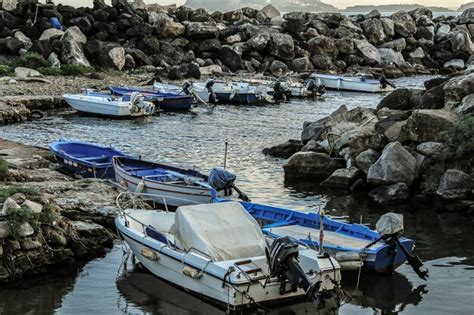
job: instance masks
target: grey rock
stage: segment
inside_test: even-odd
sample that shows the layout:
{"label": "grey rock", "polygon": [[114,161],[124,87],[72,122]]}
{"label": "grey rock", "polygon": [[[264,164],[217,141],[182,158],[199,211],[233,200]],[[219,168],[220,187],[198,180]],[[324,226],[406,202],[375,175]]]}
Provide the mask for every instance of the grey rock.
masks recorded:
{"label": "grey rock", "polygon": [[372,149],[368,149],[368,150],[362,152],[358,154],[355,160],[356,162],[357,167],[363,171],[365,173],[367,173],[370,167],[376,162],[379,157],[379,155],[376,151]]}
{"label": "grey rock", "polygon": [[460,59],[454,59],[449,61],[445,63],[444,63],[443,67],[446,68],[452,68],[456,70],[461,70],[465,68],[465,65],[464,60]]}
{"label": "grey rock", "polygon": [[39,203],[33,201],[27,200],[25,200],[22,204],[21,206],[26,208],[33,212],[34,213],[41,213],[43,209],[43,206]]}
{"label": "grey rock", "polygon": [[289,72],[287,65],[282,62],[278,60],[274,60],[271,64],[268,70],[271,74],[277,77],[281,77],[285,75]]}
{"label": "grey rock", "polygon": [[337,169],[344,167],[344,162],[330,157],[326,153],[304,152],[298,152],[291,157],[283,166],[285,174],[285,178],[317,178],[326,177],[332,174]]}
{"label": "grey rock", "polygon": [[416,26],[415,22],[411,16],[405,11],[402,10],[395,13],[391,15],[391,18],[394,23],[395,32],[404,37],[407,37],[415,33],[417,29]]}
{"label": "grey rock", "polygon": [[350,188],[351,186],[359,176],[361,172],[357,167],[351,167],[347,168],[343,168],[335,170],[330,176],[321,183],[322,186],[338,188]]}
{"label": "grey rock", "polygon": [[440,110],[422,109],[420,110],[414,110],[408,120],[406,125],[410,140],[418,142],[440,141],[443,140],[442,133],[444,131],[451,126],[460,117],[455,113],[450,111]]}
{"label": "grey rock", "polygon": [[457,52],[463,52],[469,54],[473,54],[474,52],[474,44],[473,44],[469,33],[465,30],[457,30],[451,32],[449,38],[451,43],[451,47],[452,51]]}
{"label": "grey rock", "polygon": [[364,34],[367,40],[374,45],[377,45],[383,42],[386,38],[383,25],[381,21],[379,19],[373,18],[374,19],[370,19],[366,20],[361,24],[364,31]]}
{"label": "grey rock", "polygon": [[220,50],[220,59],[224,65],[226,65],[232,71],[236,71],[242,68],[242,62],[241,55],[236,52],[232,47],[225,45],[223,45]]}
{"label": "grey rock", "polygon": [[308,41],[308,49],[312,56],[313,55],[320,55],[332,57],[336,57],[338,53],[337,48],[333,39],[322,35],[319,35],[315,37]]}
{"label": "grey rock", "polygon": [[407,121],[405,120],[403,121],[398,121],[394,123],[386,130],[385,130],[384,135],[390,142],[399,141],[397,142],[403,143],[407,142],[409,139],[408,131],[406,129]]}
{"label": "grey rock", "polygon": [[271,41],[270,46],[270,50],[272,55],[285,60],[293,60],[295,55],[294,50],[294,45],[293,38],[289,34],[277,33],[271,33],[270,35]]}
{"label": "grey rock", "polygon": [[191,38],[201,39],[210,38],[216,38],[219,34],[219,29],[215,23],[211,22],[189,22],[186,26],[186,37]]}
{"label": "grey rock", "polygon": [[394,51],[393,49],[387,48],[379,48],[378,50],[383,61],[389,64],[393,64],[398,65],[396,66],[402,65],[406,62],[405,61],[402,54],[398,51]]}
{"label": "grey rock", "polygon": [[114,68],[120,71],[124,68],[126,60],[125,59],[125,51],[123,47],[115,47],[110,50],[107,54],[107,58],[110,62],[109,64]]}
{"label": "grey rock", "polygon": [[366,40],[355,40],[354,43],[355,43],[355,47],[359,52],[360,54],[364,59],[367,64],[372,65],[377,64],[381,62],[381,57],[379,51],[371,44]]}
{"label": "grey rock", "polygon": [[382,24],[384,31],[385,35],[389,37],[393,37],[395,34],[395,27],[394,23],[390,18],[386,17],[382,17],[380,20]]}
{"label": "grey rock", "polygon": [[425,57],[425,54],[422,48],[420,46],[413,51],[409,53],[409,57],[411,58],[420,59]]}
{"label": "grey rock", "polygon": [[11,233],[9,222],[5,221],[0,221],[0,239],[3,239],[8,237],[12,234]]}
{"label": "grey rock", "polygon": [[474,94],[472,94],[465,96],[462,100],[461,105],[456,109],[460,114],[465,115],[472,113],[474,113]]}
{"label": "grey rock", "polygon": [[50,39],[63,36],[64,32],[64,31],[54,28],[50,28],[45,30],[44,30],[40,37],[39,36],[39,41],[45,41],[45,40],[49,41]]}
{"label": "grey rock", "polygon": [[417,151],[424,155],[428,157],[440,157],[443,153],[446,147],[443,143],[439,142],[435,142],[433,141],[431,142],[424,142],[419,144],[416,148]]}
{"label": "grey rock", "polygon": [[267,33],[260,33],[262,34],[258,34],[250,38],[247,42],[252,48],[258,51],[260,51],[266,48],[270,40],[270,35]]}
{"label": "grey rock", "polygon": [[466,198],[470,194],[473,187],[473,182],[471,176],[459,170],[452,169],[448,169],[442,176],[436,193],[445,199],[459,199]]}
{"label": "grey rock", "polygon": [[262,8],[261,11],[269,18],[271,18],[280,17],[281,15],[278,9],[276,9],[273,5],[269,4],[268,4]]}
{"label": "grey rock", "polygon": [[449,25],[445,24],[441,25],[440,25],[436,32],[435,37],[435,42],[439,42],[447,38],[449,34],[451,29]]}
{"label": "grey rock", "polygon": [[295,153],[300,151],[303,146],[302,142],[299,140],[293,140],[291,139],[287,141],[287,142],[273,146],[272,147],[263,149],[263,154],[286,159],[290,158]]}
{"label": "grey rock", "polygon": [[24,223],[21,223],[18,230],[18,234],[20,237],[24,237],[33,235],[35,232],[31,225],[27,222],[22,222]]}
{"label": "grey rock", "polygon": [[56,53],[52,52],[48,57],[48,59],[47,59],[51,66],[52,67],[60,68],[59,67],[61,66],[61,62],[60,62],[59,58]]}
{"label": "grey rock", "polygon": [[410,104],[411,90],[406,88],[400,88],[393,91],[382,99],[377,106],[377,110],[384,108],[399,110],[407,110],[412,109],[412,105]]}
{"label": "grey rock", "polygon": [[301,135],[301,139],[303,144],[306,144],[309,140],[313,139],[314,140],[321,140],[323,134],[325,130],[325,126],[324,125],[321,121],[316,121],[318,122],[305,122],[303,127],[303,131]]}
{"label": "grey rock", "polygon": [[399,38],[385,43],[380,45],[379,48],[388,48],[392,49],[396,51],[401,51],[405,49],[407,45],[406,42],[407,41],[403,38]]}
{"label": "grey rock", "polygon": [[[170,19],[163,19],[159,24],[160,35],[164,37],[168,37],[172,38],[177,37],[183,35],[186,31],[186,27],[182,24],[178,22],[176,22]],[[194,29],[193,29],[189,31],[192,32],[199,32]],[[194,27],[197,28],[197,26]]]}
{"label": "grey rock", "polygon": [[36,77],[40,77],[41,75],[38,71],[33,69],[22,67],[16,67],[14,71],[15,72],[15,76],[19,78]]}
{"label": "grey rock", "polygon": [[410,191],[408,186],[404,183],[396,183],[394,184],[377,187],[373,189],[369,192],[369,197],[374,201],[381,204],[387,204],[394,203],[405,200],[409,198]]}
{"label": "grey rock", "polygon": [[445,100],[446,108],[450,109],[456,107],[461,103],[462,99],[466,96],[474,93],[474,72],[468,74],[455,77],[451,79],[445,84],[443,88],[445,93]]}
{"label": "grey rock", "polygon": [[380,157],[369,169],[367,173],[367,182],[373,184],[383,184],[404,183],[410,186],[414,179],[416,167],[416,160],[409,151],[404,148],[399,142],[392,142],[386,145]]}
{"label": "grey rock", "polygon": [[29,50],[33,45],[33,44],[30,38],[27,37],[24,33],[20,31],[16,31],[14,34],[14,36],[21,44],[23,49]]}
{"label": "grey rock", "polygon": [[314,152],[327,153],[327,152],[323,146],[322,147],[321,143],[313,139],[311,139],[302,147],[300,151],[303,152]]}
{"label": "grey rock", "polygon": [[90,66],[89,62],[85,56],[82,45],[86,43],[87,39],[86,37],[76,25],[67,29],[62,38],[62,50],[61,59],[62,63],[67,64],[73,64],[77,65]]}

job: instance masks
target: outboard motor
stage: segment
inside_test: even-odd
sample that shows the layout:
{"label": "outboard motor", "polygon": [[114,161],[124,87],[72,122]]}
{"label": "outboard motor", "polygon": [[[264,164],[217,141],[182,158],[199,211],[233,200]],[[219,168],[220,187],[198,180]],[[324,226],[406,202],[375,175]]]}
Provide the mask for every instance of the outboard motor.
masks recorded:
{"label": "outboard motor", "polygon": [[218,101],[217,97],[213,90],[214,80],[210,79],[205,82],[205,88],[207,89],[209,97],[209,102],[212,103],[217,103]]}
{"label": "outboard motor", "polygon": [[219,167],[214,167],[211,171],[209,175],[208,183],[215,189],[219,191],[219,190],[223,190],[230,195],[232,191],[232,187],[239,195],[239,198],[245,201],[250,201],[246,194],[241,191],[236,187],[234,183],[236,179],[236,175],[224,169]]}
{"label": "outboard motor", "polygon": [[273,88],[274,92],[273,98],[274,96],[274,100],[278,101],[281,100],[285,101],[289,100],[289,97],[291,93],[291,91],[289,91],[283,87],[280,81],[278,81],[274,84]]}
{"label": "outboard motor", "polygon": [[290,292],[294,292],[299,288],[305,290],[308,300],[314,300],[318,298],[316,294],[319,290],[321,282],[311,283],[311,282],[304,271],[299,264],[298,259],[299,252],[298,245],[296,242],[287,236],[275,240],[271,246],[270,252],[266,252],[271,277],[277,277],[280,282],[280,294],[284,294]]}
{"label": "outboard motor", "polygon": [[381,236],[375,241],[366,246],[366,249],[381,240],[384,240],[387,244],[391,245],[391,249],[394,255],[397,246],[402,251],[406,258],[408,263],[412,267],[415,272],[421,279],[425,280],[429,277],[428,270],[422,270],[423,263],[419,257],[411,255],[400,241],[399,238],[404,229],[403,222],[403,215],[395,213],[386,213],[380,217],[376,224],[376,229]]}
{"label": "outboard motor", "polygon": [[185,81],[187,82],[184,82],[183,87],[183,91],[186,95],[190,95],[191,93],[190,89],[192,85],[193,84],[189,81]]}
{"label": "outboard motor", "polygon": [[382,87],[382,88],[386,88],[387,86],[387,85],[392,87],[395,88],[396,88],[395,84],[394,84],[386,79],[384,76],[381,76],[379,80]]}

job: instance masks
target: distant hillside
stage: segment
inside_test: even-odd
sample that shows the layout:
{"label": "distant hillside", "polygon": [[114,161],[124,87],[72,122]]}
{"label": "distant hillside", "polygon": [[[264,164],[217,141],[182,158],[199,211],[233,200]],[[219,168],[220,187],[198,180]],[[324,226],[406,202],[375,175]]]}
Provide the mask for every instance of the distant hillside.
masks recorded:
{"label": "distant hillside", "polygon": [[470,8],[474,8],[474,2],[471,2],[464,4],[459,7],[458,11],[463,11]]}
{"label": "distant hillside", "polygon": [[[186,6],[194,9],[203,8],[210,12],[217,11],[229,11],[244,7],[250,7],[260,9],[269,3],[265,0],[186,0],[184,6]],[[272,0],[269,2],[281,12],[301,11],[322,12],[334,12],[339,10],[332,5],[321,2],[318,0]]]}
{"label": "distant hillside", "polygon": [[[348,7],[340,12],[358,12],[365,13],[369,12],[374,9],[376,9],[381,12],[394,12],[402,10],[409,11],[419,8],[423,8],[424,6],[416,4],[392,4],[388,5],[357,5]],[[428,6],[429,9],[434,12],[447,12],[454,11],[447,8],[441,7]]]}

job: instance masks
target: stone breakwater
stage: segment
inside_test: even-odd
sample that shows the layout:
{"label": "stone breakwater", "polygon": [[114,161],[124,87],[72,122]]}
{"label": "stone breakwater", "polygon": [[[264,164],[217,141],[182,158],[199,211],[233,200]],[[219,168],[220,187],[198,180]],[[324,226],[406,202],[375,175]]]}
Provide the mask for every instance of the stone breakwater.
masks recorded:
{"label": "stone breakwater", "polygon": [[0,144],[0,206],[0,283],[8,283],[17,279],[46,272],[59,266],[73,266],[82,261],[104,255],[109,247],[111,248],[115,237],[113,223],[115,213],[114,202],[117,194],[114,188],[101,181],[92,179],[73,179],[54,170],[49,151],[5,141]]}
{"label": "stone breakwater", "polygon": [[[4,10],[0,18],[0,54],[20,55],[29,52],[37,52],[48,61],[51,66],[58,67],[62,64],[73,64],[127,70],[145,66],[170,79],[198,78],[203,74],[217,75],[223,72],[233,72],[264,73],[282,77],[290,72],[326,71],[371,73],[391,78],[405,75],[424,74],[439,70],[448,73],[464,68],[473,62],[474,9],[467,9],[458,17],[433,17],[432,12],[424,8],[408,12],[400,11],[385,18],[376,10],[364,15],[345,16],[339,13],[321,13],[293,12],[282,15],[271,4],[260,10],[245,8],[223,13],[219,11],[210,13],[201,8],[195,10],[185,7],[150,10],[135,8],[124,0],[113,0],[111,7],[101,0],[95,0],[93,8],[76,8],[65,5],[38,5],[37,1],[19,1],[16,8],[10,11]],[[50,18],[57,18],[64,27],[60,30],[51,26]]]}
{"label": "stone breakwater", "polygon": [[474,72],[470,70],[456,74],[449,77],[432,79],[425,82],[426,89],[397,89],[382,99],[376,109],[358,107],[349,111],[344,105],[327,117],[317,121],[305,122],[300,140],[293,140],[264,150],[265,154],[288,159],[284,166],[285,178],[289,181],[306,179],[315,181],[323,186],[349,191],[366,190],[371,199],[379,203],[438,200],[443,202],[435,203],[449,210],[474,210],[473,189],[473,161],[474,145],[472,136],[474,132]]}

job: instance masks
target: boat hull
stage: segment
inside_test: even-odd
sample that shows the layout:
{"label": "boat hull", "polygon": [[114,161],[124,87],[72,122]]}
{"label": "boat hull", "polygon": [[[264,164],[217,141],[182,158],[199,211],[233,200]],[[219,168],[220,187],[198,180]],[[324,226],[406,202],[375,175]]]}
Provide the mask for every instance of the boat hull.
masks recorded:
{"label": "boat hull", "polygon": [[[175,249],[171,245],[157,241],[149,236],[141,234],[127,225],[122,217],[117,217],[115,223],[120,236],[128,245],[135,256],[147,270],[156,276],[186,290],[207,298],[219,304],[228,306],[233,309],[239,309],[253,306],[257,303],[274,303],[292,301],[300,301],[307,296],[304,290],[298,289],[294,292],[286,292],[283,296],[280,292],[280,281],[269,281],[265,279],[249,281],[242,277],[236,282],[234,277],[229,274],[228,263],[224,262],[220,265],[194,252],[186,252]],[[316,254],[310,253],[308,257],[302,257],[305,262],[304,270],[319,270],[320,272],[313,273],[310,277],[313,282],[321,281],[321,292],[334,290],[334,282],[340,282],[340,274],[338,269],[329,268],[331,262],[324,262],[322,269],[309,258]],[[201,273],[199,277],[194,278],[185,272],[184,268],[190,268]],[[263,257],[254,257],[249,259],[266,259]],[[239,260],[231,261],[231,266]],[[153,252],[145,256],[144,247],[147,253]],[[331,277],[336,277],[333,281]]]}
{"label": "boat hull", "polygon": [[90,115],[99,116],[109,117],[114,118],[126,118],[144,116],[148,115],[145,111],[141,111],[134,113],[132,113],[129,106],[129,102],[112,101],[111,99],[104,97],[93,97],[85,95],[63,95],[64,99],[71,107],[79,112]]}
{"label": "boat hull", "polygon": [[[50,146],[50,150],[61,168],[66,172],[86,178],[114,178],[115,175],[112,163],[112,156],[127,156],[121,152],[111,148],[108,148],[95,145],[76,142],[71,142],[55,141]],[[72,145],[77,148],[69,152],[64,146],[66,145]],[[78,147],[82,147],[82,149],[77,150]]]}
{"label": "boat hull", "polygon": [[[322,243],[324,251],[334,255],[339,252],[358,252],[362,254],[363,262],[363,270],[372,272],[383,273],[391,273],[407,260],[400,248],[393,248],[391,245],[381,241],[368,248],[362,248],[380,237],[378,233],[364,226],[355,224],[349,224],[330,219],[324,217],[324,226],[325,237],[328,241]],[[245,209],[256,219],[267,226],[266,230],[266,234],[275,237],[281,236],[282,232],[278,230],[279,228],[285,230],[284,234],[292,236],[312,248],[319,248],[319,216],[314,213],[307,213],[260,204],[256,204],[247,202],[241,202]],[[408,253],[412,253],[414,246],[413,240],[405,238],[400,238],[400,242],[404,246]],[[340,244],[329,241],[330,233],[340,234],[342,238],[337,238]],[[304,230],[304,233],[286,230],[285,226],[290,227],[294,225]],[[306,237],[310,232],[312,236],[312,240]],[[226,202],[226,200],[214,200],[214,202]],[[345,246],[343,242],[347,242]]]}
{"label": "boat hull", "polygon": [[324,85],[328,89],[347,91],[363,92],[372,93],[377,93],[388,92],[393,90],[391,86],[382,87],[381,83],[377,80],[369,79],[361,79],[357,77],[346,77],[334,75],[322,75],[318,74],[314,76],[316,81],[317,85]]}

